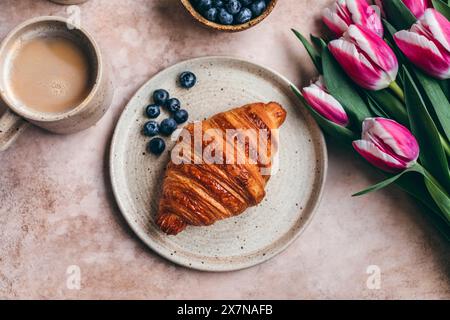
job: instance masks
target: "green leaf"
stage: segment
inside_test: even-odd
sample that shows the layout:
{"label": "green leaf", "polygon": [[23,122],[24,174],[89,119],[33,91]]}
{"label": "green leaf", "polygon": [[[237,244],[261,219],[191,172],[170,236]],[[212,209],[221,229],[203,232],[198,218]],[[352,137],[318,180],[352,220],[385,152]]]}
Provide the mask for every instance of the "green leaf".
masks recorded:
{"label": "green leaf", "polygon": [[406,103],[412,132],[418,140],[420,147],[420,159],[423,166],[448,190],[450,190],[450,177],[448,164],[446,156],[440,140],[440,136],[437,128],[427,110],[424,102],[416,85],[407,69],[403,67],[405,82],[405,89]]}
{"label": "green leaf", "polygon": [[[389,178],[365,190],[355,194],[354,196],[358,196],[381,189],[388,186],[393,183],[419,201],[423,205],[424,209],[429,209],[428,216],[437,229],[443,234],[448,241],[450,241],[450,224],[447,215],[436,204],[437,197],[431,197],[429,190],[426,185],[426,181],[428,181],[424,176],[424,174],[419,165],[396,175],[389,175]],[[449,200],[444,198],[443,202],[447,202]],[[439,190],[435,192],[442,195]]]}
{"label": "green leaf", "polygon": [[450,100],[450,81],[448,80],[440,80],[440,84],[441,88],[448,100]]}
{"label": "green leaf", "polygon": [[423,167],[418,164],[417,163],[414,167],[417,171],[423,175],[425,180],[425,184],[431,196],[436,204],[440,209],[447,222],[450,223],[450,199],[448,194],[434,177]]}
{"label": "green leaf", "polygon": [[450,198],[444,192],[431,181],[427,179],[426,178],[425,183],[434,201],[438,206],[441,210],[448,222],[450,222]]}
{"label": "green leaf", "polygon": [[409,29],[416,21],[417,19],[401,0],[391,0],[387,1],[383,1],[384,8],[389,20],[392,24],[397,30]]}
{"label": "green leaf", "polygon": [[410,172],[409,174],[401,176],[395,183],[397,186],[421,202],[434,212],[440,215],[442,214],[439,208],[438,208],[425,185],[423,174],[420,172]]}
{"label": "green leaf", "polygon": [[323,117],[312,108],[305,99],[301,93],[298,88],[291,84],[291,88],[294,93],[309,111],[324,132],[335,138],[341,142],[347,145],[351,145],[352,142],[358,138],[354,132],[345,127],[336,124]]}
{"label": "green leaf", "polygon": [[371,186],[364,190],[356,193],[352,195],[353,197],[360,196],[373,192],[380,190],[386,187],[395,182],[405,174],[412,171],[416,171],[413,167],[403,171],[400,173],[390,177],[372,186]]}
{"label": "green leaf", "polygon": [[409,122],[407,113],[403,103],[388,90],[384,89],[385,90],[373,91],[366,90],[366,94],[372,98],[384,112],[389,117],[387,118],[392,118],[398,122],[406,126],[409,126]]}
{"label": "green leaf", "polygon": [[441,87],[439,81],[430,77],[421,71],[416,68],[412,67],[416,76],[418,81],[423,89],[422,91],[426,96],[431,104],[429,106],[433,108],[436,117],[448,141],[450,141],[450,104]]}
{"label": "green leaf", "polygon": [[435,9],[445,16],[449,21],[450,19],[450,9],[449,5],[441,0],[432,0],[433,5]]}
{"label": "green leaf", "polygon": [[324,51],[322,50],[327,47],[327,44],[325,40],[319,37],[317,37],[311,34],[310,37],[312,42],[319,50],[320,52]]}
{"label": "green leaf", "polygon": [[425,180],[422,173],[418,173],[412,172],[404,175],[395,182],[397,186],[406,192],[419,201],[419,204],[421,204],[422,210],[427,213],[427,216],[436,228],[445,236],[446,240],[450,242],[450,224],[440,209],[436,204],[430,194],[425,184]]}
{"label": "green leaf", "polygon": [[369,108],[364,100],[360,95],[354,84],[331,54],[327,47],[325,48],[322,53],[323,76],[328,90],[332,96],[340,102],[346,111],[351,121],[351,126],[357,130],[361,131],[361,123],[367,118],[372,116]]}
{"label": "green leaf", "polygon": [[[423,176],[425,184],[434,202],[440,209],[439,213],[443,216],[448,224],[450,221],[450,199],[447,193],[442,188],[433,176],[430,175],[420,164],[416,163],[416,164],[409,168],[395,175],[392,175],[388,178],[359,192],[352,195],[354,197],[363,195],[380,190],[394,183],[399,181],[400,178],[404,177],[407,173],[414,172],[420,173]],[[413,195],[418,196],[417,192],[413,192]],[[420,195],[419,198],[423,198]]]}
{"label": "green leaf", "polygon": [[383,26],[385,30],[385,36],[389,41],[391,43],[395,42],[394,41],[394,35],[397,31],[397,30],[390,22],[383,18],[382,20]]}
{"label": "green leaf", "polygon": [[[397,31],[387,20],[383,19],[383,25],[385,29],[385,34],[386,42],[390,45],[398,59],[400,64],[404,64],[407,60],[401,51],[397,46],[394,39],[394,35]],[[400,73],[398,78],[401,78],[401,74]],[[403,79],[401,79],[401,80],[403,84]]]}
{"label": "green leaf", "polygon": [[369,108],[373,114],[377,116],[378,117],[389,118],[389,115],[385,113],[385,112],[381,106],[369,95],[367,95],[367,101]]}
{"label": "green leaf", "polygon": [[321,57],[319,53],[314,46],[312,46],[304,36],[296,30],[295,29],[291,29],[292,31],[301,42],[307,51],[319,73],[322,73],[322,68]]}

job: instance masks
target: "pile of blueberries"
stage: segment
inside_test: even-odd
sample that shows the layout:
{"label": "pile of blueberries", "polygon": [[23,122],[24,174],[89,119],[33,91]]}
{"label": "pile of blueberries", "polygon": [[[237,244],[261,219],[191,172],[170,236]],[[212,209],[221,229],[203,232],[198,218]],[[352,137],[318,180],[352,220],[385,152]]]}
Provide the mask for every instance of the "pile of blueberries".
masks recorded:
{"label": "pile of blueberries", "polygon": [[[164,119],[159,124],[156,120],[151,120],[145,123],[143,130],[144,135],[151,137],[155,137],[149,143],[147,148],[149,152],[156,155],[160,155],[165,149],[166,145],[163,139],[155,136],[161,134],[165,136],[169,136],[177,129],[177,125],[184,123],[188,120],[189,116],[187,111],[181,108],[181,104],[179,99],[170,97],[169,92],[163,89],[159,89],[153,92],[153,104],[148,105],[145,110],[147,117],[151,119],[157,119],[161,113],[161,108],[165,108],[171,115],[171,117]],[[196,82],[196,76],[191,72],[187,71],[182,73],[179,80],[181,86],[188,89],[193,87]]]}
{"label": "pile of blueberries", "polygon": [[266,10],[267,6],[271,0],[191,0],[191,2],[199,13],[201,13],[204,17],[210,21],[219,23],[225,25],[237,25],[245,23],[261,15]]}

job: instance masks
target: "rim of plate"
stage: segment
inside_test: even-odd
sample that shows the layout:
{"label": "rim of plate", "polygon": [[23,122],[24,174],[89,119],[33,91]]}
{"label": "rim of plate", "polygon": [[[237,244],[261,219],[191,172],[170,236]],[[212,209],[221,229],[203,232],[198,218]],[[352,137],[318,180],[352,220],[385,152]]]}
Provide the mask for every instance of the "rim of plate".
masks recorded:
{"label": "rim of plate", "polygon": [[[239,62],[259,68],[273,75],[274,77],[279,79],[281,83],[285,83],[287,87],[294,85],[287,78],[271,68],[240,58],[227,55],[216,55],[212,56],[206,56],[183,60],[163,69],[152,76],[140,86],[129,100],[122,112],[115,126],[113,135],[111,141],[109,156],[109,167],[110,181],[115,199],[121,213],[128,225],[141,241],[150,248],[153,252],[175,264],[187,268],[207,272],[226,272],[242,270],[259,265],[275,257],[287,249],[307,228],[311,222],[321,202],[328,169],[328,155],[325,140],[323,134],[318,125],[315,121],[311,121],[314,131],[318,132],[316,144],[320,147],[321,154],[324,156],[321,159],[320,181],[317,185],[318,191],[315,202],[311,207],[310,212],[303,224],[283,245],[279,246],[273,251],[268,253],[256,262],[250,261],[224,268],[216,267],[214,270],[206,265],[198,265],[190,264],[182,259],[177,259],[177,255],[171,255],[164,247],[153,241],[149,235],[143,231],[131,217],[125,213],[127,211],[123,202],[119,194],[121,193],[118,186],[116,185],[117,177],[114,164],[114,156],[119,139],[118,134],[119,128],[124,120],[125,114],[131,107],[130,103],[143,88],[155,78],[162,74],[178,68],[178,66],[187,63],[205,61],[213,59],[218,60],[232,60],[235,62]],[[303,112],[306,118],[312,118],[309,113]]]}

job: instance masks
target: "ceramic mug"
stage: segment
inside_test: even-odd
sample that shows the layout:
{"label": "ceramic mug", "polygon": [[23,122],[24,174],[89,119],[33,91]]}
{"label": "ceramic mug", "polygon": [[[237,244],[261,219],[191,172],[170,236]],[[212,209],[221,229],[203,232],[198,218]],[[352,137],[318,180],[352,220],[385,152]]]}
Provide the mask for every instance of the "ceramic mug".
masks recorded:
{"label": "ceramic mug", "polygon": [[[63,134],[68,134],[80,131],[88,128],[95,124],[107,111],[113,99],[114,88],[111,80],[109,63],[102,54],[98,44],[85,29],[72,27],[66,18],[61,17],[45,16],[29,20],[21,24],[9,33],[0,45],[0,98],[6,106],[6,110],[0,119],[0,151],[7,149],[24,130],[29,123],[33,124],[54,133]],[[55,36],[64,37],[76,43],[87,55],[91,68],[93,83],[88,96],[77,106],[65,112],[59,113],[42,113],[22,105],[14,99],[8,87],[8,67],[12,60],[8,58],[21,42],[37,36]]]}

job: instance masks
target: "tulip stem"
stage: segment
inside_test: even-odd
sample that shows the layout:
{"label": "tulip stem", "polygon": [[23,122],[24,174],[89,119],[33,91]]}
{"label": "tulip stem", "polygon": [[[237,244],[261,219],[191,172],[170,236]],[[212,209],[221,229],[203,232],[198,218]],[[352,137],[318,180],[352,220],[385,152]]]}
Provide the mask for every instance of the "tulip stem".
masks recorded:
{"label": "tulip stem", "polygon": [[403,90],[401,88],[395,80],[389,85],[389,87],[402,102],[405,102],[405,98]]}

